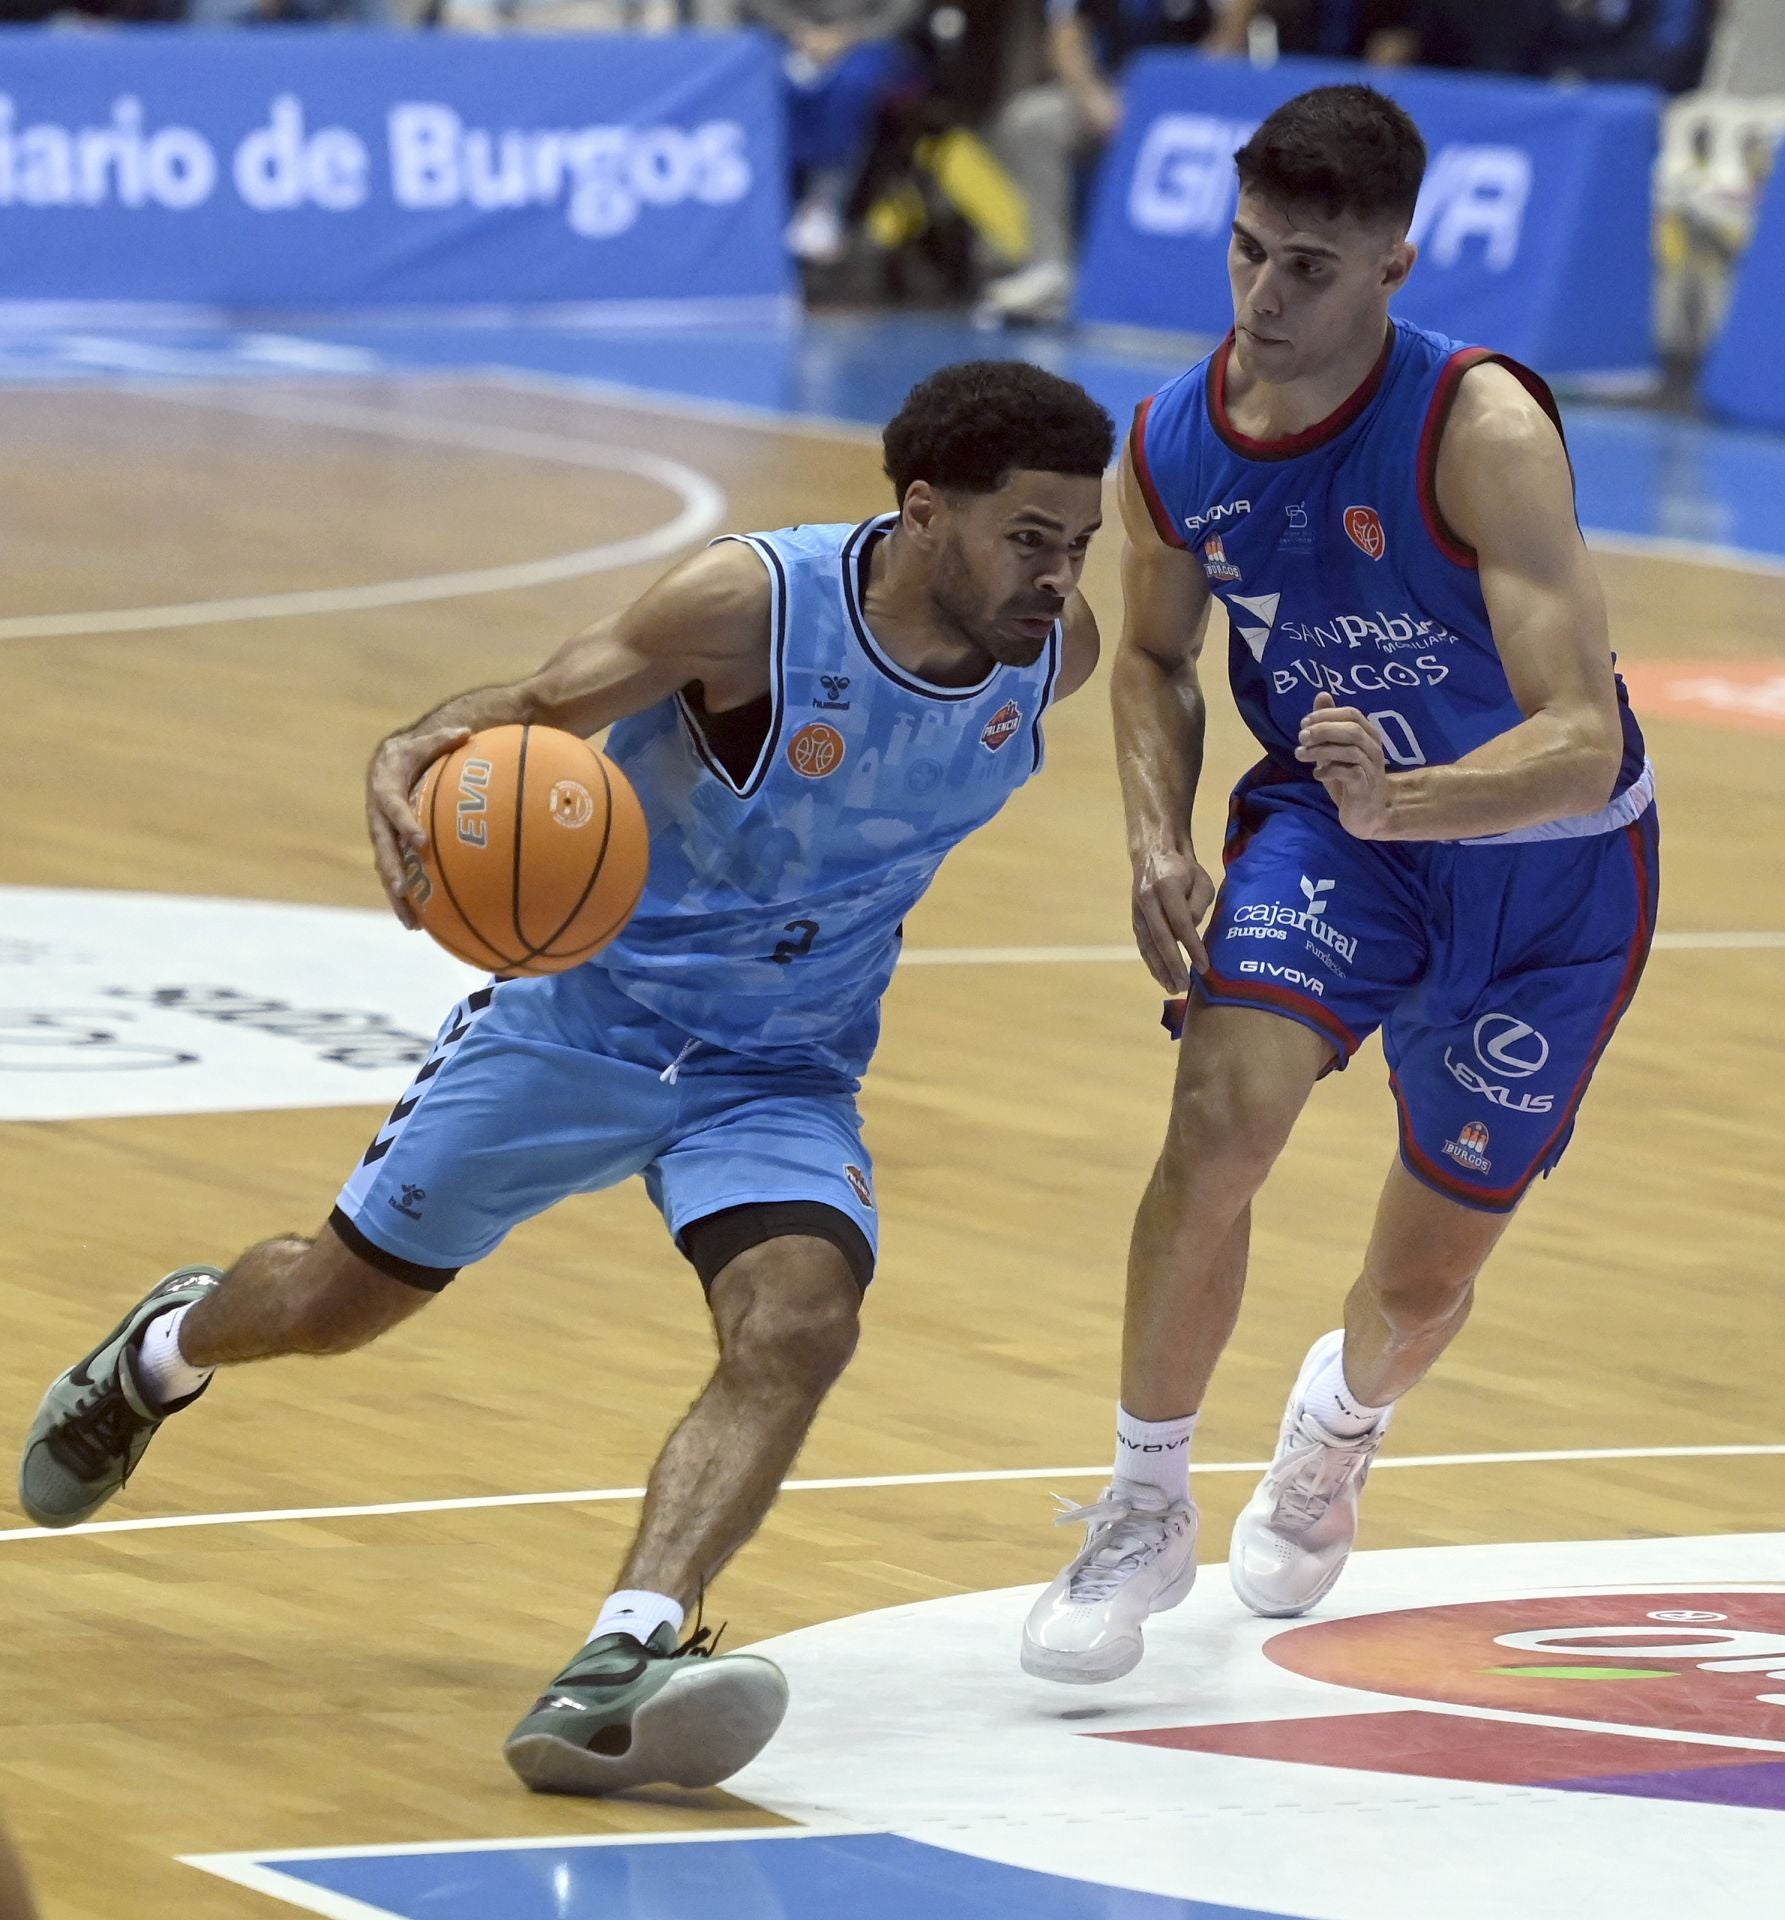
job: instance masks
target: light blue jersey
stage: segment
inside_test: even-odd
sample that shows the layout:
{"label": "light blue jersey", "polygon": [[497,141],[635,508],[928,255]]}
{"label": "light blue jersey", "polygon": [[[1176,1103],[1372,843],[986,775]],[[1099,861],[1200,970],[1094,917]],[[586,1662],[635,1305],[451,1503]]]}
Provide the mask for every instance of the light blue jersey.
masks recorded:
{"label": "light blue jersey", "polygon": [[771,719],[755,766],[735,780],[712,751],[694,708],[680,695],[616,726],[607,750],[634,782],[652,830],[649,880],[639,908],[620,937],[588,964],[632,999],[691,1036],[730,1051],[779,1060],[809,1060],[859,1077],[878,1039],[878,1005],[897,959],[901,926],[952,846],[989,820],[1042,763],[1041,715],[1056,686],[1062,640],[1058,626],[1032,667],[993,666],[977,684],[958,688],[925,683],[894,663],[871,634],[862,606],[870,546],[897,522],[891,514],[854,526],[818,525],[740,536],[767,568],[773,586]]}
{"label": "light blue jersey", "polygon": [[592,960],[558,975],[505,980],[475,992],[447,1018],[435,1047],[339,1195],[332,1228],[360,1256],[405,1282],[433,1290],[493,1249],[513,1226],[573,1192],[600,1190],[639,1174],[678,1242],[693,1224],[734,1209],[795,1202],[810,1209],[797,1230],[863,1248],[851,1267],[864,1285],[879,1239],[872,1171],[853,1094],[878,1037],[879,1001],[898,957],[901,924],[953,844],[990,819],[1042,762],[1041,715],[1056,686],[1063,637],[1057,624],[1032,667],[997,667],[965,689],[930,685],[899,668],[875,641],[861,609],[870,550],[896,521],[889,514],[854,527],[833,524],[743,536],[772,580],[772,669],[766,733],[754,765],[734,779],[694,704],[678,695],[615,727],[608,749],[636,786],[651,829],[650,875],[641,905],[619,939]]}

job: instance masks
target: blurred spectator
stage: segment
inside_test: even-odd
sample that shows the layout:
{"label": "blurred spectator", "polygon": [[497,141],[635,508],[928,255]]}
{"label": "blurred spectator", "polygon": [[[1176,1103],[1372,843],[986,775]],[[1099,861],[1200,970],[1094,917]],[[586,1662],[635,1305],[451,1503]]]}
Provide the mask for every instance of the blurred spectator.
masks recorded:
{"label": "blurred spectator", "polygon": [[999,115],[993,142],[1028,203],[1029,245],[1026,263],[989,284],[975,318],[987,325],[1030,323],[1063,317],[1071,297],[1073,216],[1079,167],[1102,149],[1121,119],[1120,70],[1142,48],[1167,44],[1200,45],[1208,52],[1239,52],[1246,42],[1236,16],[1220,17],[1212,0],[1049,0],[1047,39],[1053,80],[1017,93]]}
{"label": "blurred spectator", "polygon": [[1410,0],[1411,56],[1424,66],[1538,76],[1646,83],[1677,93],[1696,85],[1706,60],[1715,23],[1716,0],[1494,0]]}
{"label": "blurred spectator", "polygon": [[1709,112],[1691,123],[1685,140],[1664,151],[1657,177],[1656,255],[1659,272],[1658,328],[1663,348],[1676,370],[1687,373],[1698,364],[1720,326],[1732,288],[1734,268],[1751,239],[1773,163],[1773,141],[1760,123],[1725,129],[1722,139]]}
{"label": "blurred spectator", "polygon": [[1536,47],[1536,72],[1592,80],[1643,83],[1677,94],[1696,86],[1704,70],[1714,26],[1715,0],[1552,0]]}
{"label": "blurred spectator", "polygon": [[900,38],[922,14],[922,0],[745,0],[739,11],[743,22],[768,27],[785,41],[789,154],[797,185],[797,204],[787,232],[788,247],[802,263],[832,265],[844,254],[847,236],[845,212],[873,143],[880,112],[889,95],[914,75],[914,57]]}
{"label": "blurred spectator", "polygon": [[[1250,46],[1260,28],[1270,33],[1264,51],[1396,65],[1409,63],[1415,51],[1420,0],[1233,0],[1232,36]],[[1490,12],[1496,0],[1484,0]]]}

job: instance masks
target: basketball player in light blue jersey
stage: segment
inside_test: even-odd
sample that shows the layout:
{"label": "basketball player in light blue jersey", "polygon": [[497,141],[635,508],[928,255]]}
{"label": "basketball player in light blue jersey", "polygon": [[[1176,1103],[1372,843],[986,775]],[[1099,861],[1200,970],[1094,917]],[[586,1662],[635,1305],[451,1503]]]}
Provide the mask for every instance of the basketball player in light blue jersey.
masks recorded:
{"label": "basketball player in light blue jersey", "polygon": [[[1250,1206],[1317,1081],[1380,1027],[1400,1115],[1400,1145],[1340,1328],[1315,1343],[1294,1386],[1270,1469],[1237,1523],[1227,1564],[1239,1598],[1266,1617],[1301,1614],[1337,1581],[1356,1535],[1359,1492],[1393,1410],[1463,1326],[1479,1272],[1525,1192],[1562,1157],[1591,1074],[1637,986],[1655,922],[1657,847],[1652,775],[1612,661],[1605,606],[1575,519],[1571,475],[1554,401],[1535,373],[1388,317],[1416,256],[1406,239],[1426,158],[1417,128],[1391,100],[1363,86],[1304,93],[1271,115],[1237,156],[1240,190],[1229,256],[1235,330],[1209,358],[1141,406],[1121,470],[1125,627],[1112,681],[1140,949],[1162,986],[1189,993],[1170,1127],[1131,1239],[1115,1473],[1107,1494],[1085,1510],[1086,1545],[1028,1615],[1021,1654],[1028,1671],[1062,1681],[1108,1681],[1140,1660],[1145,1617],[1180,1602],[1194,1580],[1196,1517],[1187,1474],[1195,1416],[1236,1319],[1245,1280]],[[1198,659],[1212,599],[1224,602],[1234,697],[1265,755],[1233,794],[1220,898],[1190,838],[1205,722]]]}
{"label": "basketball player in light blue jersey", "polygon": [[872,1173],[855,1101],[907,916],[951,846],[990,819],[1043,762],[1043,714],[1092,673],[1098,634],[1077,588],[1116,435],[1108,415],[1079,388],[1022,362],[981,362],[944,369],[914,389],[883,438],[897,509],[857,525],[818,525],[726,538],[676,568],[632,606],[570,642],[527,680],[459,695],[381,746],[369,770],[368,816],[380,878],[406,922],[405,857],[422,839],[407,797],[423,768],[470,732],[517,721],[597,733],[636,786],[652,832],[649,883],[633,920],[604,952],[566,974],[492,982],[460,1004],[316,1235],[263,1242],[225,1270],[190,1266],[167,1277],[47,1393],[20,1468],[23,1506],[46,1527],[83,1522],[120,1488],[162,1420],[204,1393],[215,1368],[279,1355],[344,1353],[405,1320],[517,1225],[565,1196],[639,1176],[705,1287],[719,1346],[714,1375],[655,1461],[637,1537],[591,1635],[508,1740],[509,1763],[536,1790],[601,1793],[652,1782],[710,1786],[755,1757],[785,1712],[785,1681],[758,1655],[715,1657],[705,1628],[677,1647],[685,1613],[761,1522],[825,1395],[852,1355],[879,1234]]}

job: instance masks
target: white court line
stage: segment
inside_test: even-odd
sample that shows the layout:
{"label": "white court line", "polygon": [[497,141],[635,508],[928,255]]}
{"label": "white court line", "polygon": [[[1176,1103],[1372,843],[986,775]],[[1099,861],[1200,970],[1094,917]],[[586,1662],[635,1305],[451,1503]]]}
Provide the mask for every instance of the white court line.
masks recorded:
{"label": "white court line", "polygon": [[[880,431],[859,422],[812,412],[783,411],[769,406],[675,394],[620,381],[491,365],[470,370],[473,377],[516,391],[575,395],[595,403],[686,418],[706,418],[739,426],[880,445]],[[1590,547],[1606,553],[1713,566],[1769,578],[1785,578],[1785,557],[1727,545],[1585,527],[1582,532]]]}
{"label": "white court line", "polygon": [[410,416],[354,402],[292,399],[234,389],[214,392],[167,384],[123,383],[133,397],[532,460],[632,476],[662,487],[681,502],[674,518],[644,534],[533,561],[340,588],[307,590],[158,606],[0,618],[0,641],[151,631],[266,618],[337,614],[533,587],[667,558],[712,532],[725,516],[727,497],[717,484],[688,465],[659,455],[570,437],[436,417]]}
{"label": "white court line", "polygon": [[[30,1527],[0,1530],[0,1543],[208,1527],[346,1519],[537,1506],[607,1503],[643,1499],[645,1487],[625,1487],[553,1492],[473,1496],[419,1501],[165,1516],[87,1524],[62,1530]],[[1400,1469],[1704,1458],[1785,1456],[1785,1442],[1606,1449],[1537,1450],[1378,1458],[1371,1469],[1375,1474]],[[1107,1477],[1110,1468],[1104,1465],[975,1470],[896,1475],[792,1480],[782,1483],[782,1494]],[[1198,1463],[1197,1474],[1257,1474],[1271,1463],[1260,1461]]]}
{"label": "white court line", "polygon": [[[899,961],[900,968],[919,966],[988,965],[1105,964],[1133,961],[1137,966],[1143,964],[1133,944],[1073,946],[921,948],[904,950]],[[1785,929],[1659,933],[1653,943],[1657,950],[1686,951],[1762,950],[1785,949]]]}
{"label": "white court line", "polygon": [[390,1911],[276,1871],[279,1866],[309,1862],[531,1851],[646,1846],[684,1846],[742,1841],[824,1839],[873,1833],[881,1830],[830,1822],[805,1825],[668,1831],[648,1833],[583,1834],[291,1849],[176,1856],[184,1864],[330,1920],[397,1920]]}

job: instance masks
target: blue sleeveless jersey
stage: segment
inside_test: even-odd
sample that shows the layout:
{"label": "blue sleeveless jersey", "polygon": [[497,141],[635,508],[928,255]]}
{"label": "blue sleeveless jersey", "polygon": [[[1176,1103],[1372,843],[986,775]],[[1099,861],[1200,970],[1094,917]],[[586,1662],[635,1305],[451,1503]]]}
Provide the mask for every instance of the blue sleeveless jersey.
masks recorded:
{"label": "blue sleeveless jersey", "polygon": [[862,606],[868,546],[897,523],[890,514],[855,526],[824,524],[739,536],[762,560],[772,583],[771,722],[754,768],[735,781],[711,752],[694,709],[679,695],[615,726],[606,749],[636,787],[651,830],[649,881],[637,912],[617,939],[590,962],[631,998],[694,1038],[743,1055],[860,1075],[878,1038],[879,1002],[897,959],[902,924],[953,845],[989,820],[1043,762],[1041,716],[1055,688],[1063,639],[1058,625],[1032,667],[994,666],[976,686],[929,685],[898,666],[873,639]]}
{"label": "blue sleeveless jersey", "polygon": [[[1301,434],[1274,443],[1252,440],[1233,427],[1224,401],[1228,343],[1141,405],[1129,440],[1132,462],[1160,537],[1195,554],[1230,620],[1230,678],[1237,706],[1269,757],[1274,777],[1305,783],[1308,804],[1332,806],[1308,769],[1293,758],[1301,722],[1320,690],[1369,714],[1382,729],[1392,769],[1453,762],[1523,720],[1492,638],[1474,553],[1442,520],[1434,487],[1440,438],[1463,374],[1485,360],[1508,366],[1562,429],[1555,402],[1543,380],[1514,361],[1396,320],[1372,376],[1335,414]],[[1625,750],[1611,806],[1597,814],[1495,837],[1502,840],[1572,837],[1629,824],[1653,795],[1641,734],[1618,679]]]}

